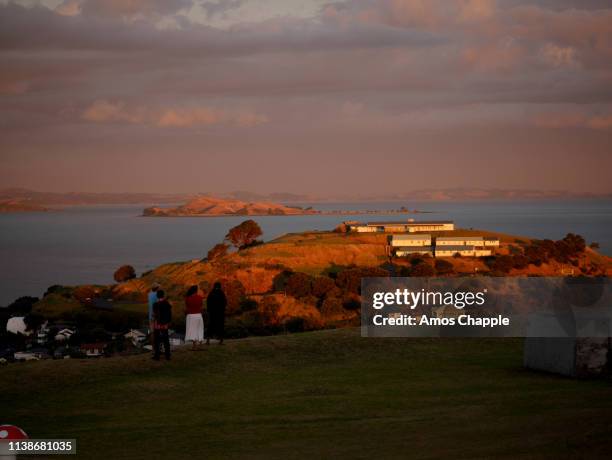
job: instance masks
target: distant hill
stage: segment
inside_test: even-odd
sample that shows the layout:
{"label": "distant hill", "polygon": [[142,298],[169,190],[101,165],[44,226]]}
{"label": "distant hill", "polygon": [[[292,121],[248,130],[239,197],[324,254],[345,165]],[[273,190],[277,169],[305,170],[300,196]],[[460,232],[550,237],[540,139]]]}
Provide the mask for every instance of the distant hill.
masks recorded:
{"label": "distant hill", "polygon": [[43,207],[55,206],[78,205],[115,204],[123,204],[172,203],[183,202],[193,197],[195,194],[166,194],[144,193],[99,193],[77,192],[42,192],[19,188],[0,189],[0,202],[20,202]]}
{"label": "distant hill", "polygon": [[172,217],[195,216],[210,216],[233,215],[251,216],[262,215],[292,215],[315,214],[318,212],[316,211],[299,207],[293,207],[271,202],[249,202],[236,199],[227,199],[209,196],[200,196],[189,201],[184,205],[172,208],[151,207],[144,209],[143,215],[150,217]]}
{"label": "distant hill", "polygon": [[0,200],[0,213],[17,212],[35,212],[48,211],[49,209],[39,204],[30,201],[26,199],[7,199],[3,200]]}

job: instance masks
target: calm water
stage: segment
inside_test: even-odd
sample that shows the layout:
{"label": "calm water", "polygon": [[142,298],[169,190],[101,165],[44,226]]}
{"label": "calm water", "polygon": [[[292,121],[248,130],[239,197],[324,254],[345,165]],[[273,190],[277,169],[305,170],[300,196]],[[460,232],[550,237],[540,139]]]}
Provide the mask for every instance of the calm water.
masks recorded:
{"label": "calm water", "polygon": [[[213,245],[221,241],[229,228],[241,222],[244,217],[192,218],[139,218],[143,206],[98,206],[94,207],[77,207],[49,213],[0,214],[0,305],[5,305],[21,295],[40,296],[48,286],[55,284],[111,283],[114,270],[121,264],[132,264],[139,273],[166,262],[202,258]],[[451,219],[460,227],[486,229],[520,235],[557,239],[569,232],[581,233],[589,242],[596,241],[600,243],[602,252],[612,256],[612,201],[571,201],[567,202],[439,203],[405,203],[407,208],[434,211],[430,214],[412,215],[416,220]],[[277,217],[254,217],[261,224],[266,241],[287,232],[331,229],[343,220],[360,217],[326,216]],[[318,209],[396,209],[404,203],[341,204],[315,204]],[[364,216],[362,220],[400,220],[403,216]]]}

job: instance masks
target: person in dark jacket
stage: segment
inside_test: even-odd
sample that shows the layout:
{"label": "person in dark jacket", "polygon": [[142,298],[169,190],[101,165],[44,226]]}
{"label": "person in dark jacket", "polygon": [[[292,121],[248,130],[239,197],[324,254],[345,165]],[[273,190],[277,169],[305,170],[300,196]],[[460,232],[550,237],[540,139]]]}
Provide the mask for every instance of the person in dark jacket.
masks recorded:
{"label": "person in dark jacket", "polygon": [[171,305],[167,299],[163,290],[157,290],[157,301],[153,307],[154,347],[154,353],[153,360],[160,360],[161,346],[163,342],[166,360],[170,360],[170,347],[168,331],[172,317],[171,314]]}
{"label": "person in dark jacket", "polygon": [[209,345],[211,336],[219,339],[219,344],[223,344],[224,336],[224,332],[225,310],[227,303],[226,297],[219,282],[216,282],[213,287],[207,298],[207,310],[209,322],[209,331],[206,338],[206,344]]}

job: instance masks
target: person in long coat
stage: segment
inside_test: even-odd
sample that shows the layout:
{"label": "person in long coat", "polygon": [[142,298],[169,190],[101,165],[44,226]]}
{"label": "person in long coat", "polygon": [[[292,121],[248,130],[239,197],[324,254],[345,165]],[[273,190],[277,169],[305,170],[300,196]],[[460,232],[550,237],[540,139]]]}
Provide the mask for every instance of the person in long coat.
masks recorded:
{"label": "person in long coat", "polygon": [[208,330],[209,331],[206,337],[206,344],[209,345],[211,337],[215,337],[219,340],[219,344],[223,344],[224,336],[225,308],[227,304],[227,300],[219,282],[216,282],[213,287],[207,298],[207,310],[209,322]]}

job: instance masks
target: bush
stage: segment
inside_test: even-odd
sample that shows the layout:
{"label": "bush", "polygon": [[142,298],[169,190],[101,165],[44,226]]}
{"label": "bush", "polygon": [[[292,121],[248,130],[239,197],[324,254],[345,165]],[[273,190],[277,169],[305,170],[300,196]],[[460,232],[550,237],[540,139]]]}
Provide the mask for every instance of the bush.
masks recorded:
{"label": "bush", "polygon": [[342,305],[344,309],[352,311],[361,309],[361,302],[359,296],[358,296],[354,294],[347,294],[342,300]]}
{"label": "bush", "polygon": [[312,294],[312,277],[304,273],[297,272],[294,273],[288,278],[286,286],[286,293],[291,296],[297,298],[301,298],[309,296]]}
{"label": "bush", "polygon": [[299,317],[290,317],[284,322],[284,326],[287,332],[293,333],[302,332],[305,330],[305,323],[306,323],[304,318],[297,316]]}
{"label": "bush", "polygon": [[207,254],[207,260],[211,262],[215,260],[223,257],[226,256],[229,248],[229,246],[223,243],[219,243],[209,250]]}
{"label": "bush", "polygon": [[273,290],[276,292],[285,292],[288,280],[292,276],[294,272],[290,270],[284,270],[274,277],[273,282]]}
{"label": "bush", "polygon": [[113,276],[114,280],[119,283],[127,281],[136,278],[136,273],[134,268],[130,265],[123,265],[116,270]]}
{"label": "bush", "polygon": [[514,257],[509,255],[503,255],[496,258],[493,264],[492,269],[494,271],[506,274],[513,268],[514,264]]}
{"label": "bush", "polygon": [[348,226],[345,224],[343,223],[335,227],[333,231],[336,233],[348,233]]}
{"label": "bush", "polygon": [[334,280],[326,276],[319,276],[314,279],[312,283],[312,294],[319,298],[323,298],[327,296],[331,291],[333,291],[336,286]]}
{"label": "bush", "polygon": [[450,274],[454,272],[454,267],[452,263],[446,260],[441,259],[437,259],[435,262],[435,269],[437,273],[441,275]]}
{"label": "bush", "polygon": [[320,309],[322,316],[331,316],[345,313],[344,312],[343,302],[339,299],[334,297],[330,297],[325,299],[322,304]]}
{"label": "bush", "polygon": [[256,300],[246,297],[240,301],[239,306],[240,304],[240,309],[242,312],[246,312],[250,311],[257,310],[258,306],[258,302]]}
{"label": "bush", "polygon": [[423,263],[412,266],[409,272],[409,276],[414,277],[430,277],[435,275],[434,268],[430,265],[426,263]]}
{"label": "bush", "polygon": [[39,297],[24,296],[17,299],[8,306],[8,311],[18,314],[23,315],[30,313],[34,304],[39,301]]}
{"label": "bush", "polygon": [[240,307],[241,303],[245,297],[246,292],[244,287],[240,281],[236,280],[231,280],[225,279],[220,281],[227,300],[227,304],[226,311],[228,315],[234,314],[240,311]]}
{"label": "bush", "polygon": [[521,270],[527,268],[529,265],[529,258],[522,254],[518,254],[511,257],[513,257],[513,268]]}
{"label": "bush", "polygon": [[96,289],[91,286],[78,286],[73,290],[72,295],[74,299],[78,301],[82,305],[90,305],[96,293]]}
{"label": "bush", "polygon": [[280,305],[276,299],[272,296],[267,296],[263,298],[259,308],[265,324],[276,324],[278,317],[278,313],[280,309]]}
{"label": "bush", "polygon": [[388,277],[389,273],[385,270],[375,267],[371,267],[369,268],[352,268],[344,270],[337,275],[336,282],[337,286],[344,291],[360,295],[361,291],[361,279],[365,277]]}

